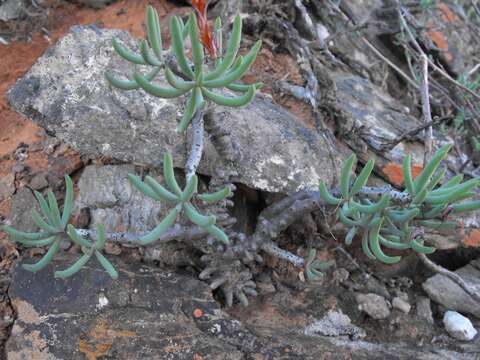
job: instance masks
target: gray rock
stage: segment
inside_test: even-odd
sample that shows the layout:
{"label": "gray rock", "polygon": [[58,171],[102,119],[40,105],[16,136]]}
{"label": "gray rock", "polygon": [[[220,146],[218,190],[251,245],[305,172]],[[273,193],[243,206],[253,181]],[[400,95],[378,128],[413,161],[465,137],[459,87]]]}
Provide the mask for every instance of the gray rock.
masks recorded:
{"label": "gray rock", "polygon": [[92,221],[91,227],[101,223],[105,225],[106,230],[111,232],[120,231],[139,233],[148,231],[158,224],[158,220],[161,216],[166,214],[166,204],[147,197],[134,188],[127,179],[128,173],[135,173],[134,165],[118,165],[96,166],[92,165],[85,168],[78,182],[79,191],[75,204],[75,209],[89,208]]}
{"label": "gray rock", "polygon": [[13,304],[17,311],[17,318],[6,346],[7,359],[56,359],[75,360],[105,357],[117,359],[191,359],[195,354],[204,358],[241,359],[243,354],[233,346],[219,339],[226,334],[228,326],[236,326],[223,320],[208,321],[203,325],[216,329],[217,333],[213,335],[200,329],[194,320],[193,311],[199,308],[205,320],[222,315],[207,285],[193,278],[171,273],[167,273],[137,264],[128,265],[113,257],[120,279],[114,282],[94,261],[74,277],[66,280],[53,280],[52,270],[64,268],[75,259],[71,258],[56,259],[55,264],[36,274],[28,273],[20,267],[15,268],[10,295]]}
{"label": "gray rock", "polygon": [[368,294],[356,294],[355,297],[358,304],[359,309],[367,314],[371,317],[375,319],[384,319],[391,315],[390,305],[385,298],[376,294],[370,293]]}
{"label": "gray rock", "polygon": [[[315,335],[305,335],[300,327],[291,327],[298,318],[298,308],[284,312],[280,324],[267,316],[255,317],[254,324],[244,325],[244,319],[237,321],[221,310],[213,298],[208,285],[188,276],[167,272],[140,264],[128,264],[115,257],[109,257],[119,272],[119,279],[113,282],[94,260],[73,277],[65,280],[53,279],[52,272],[57,269],[63,269],[75,260],[71,254],[55,258],[55,262],[36,274],[28,273],[20,266],[14,267],[9,294],[18,315],[5,348],[6,360],[60,360],[109,359],[123,360],[152,359],[223,359],[228,360],[251,359],[322,359],[327,354],[335,354],[334,358],[353,358],[361,360],[390,358],[393,353],[396,359],[444,360],[451,359],[474,359],[470,355],[444,349],[426,344],[421,348],[395,342],[384,344],[333,336]],[[273,298],[273,307],[281,307],[282,300]],[[348,319],[337,315],[332,318],[339,320],[347,325]],[[305,310],[305,305],[297,301],[299,308]]]}
{"label": "gray rock", "polygon": [[431,307],[431,302],[429,298],[423,296],[419,296],[416,300],[416,315],[421,318],[425,319],[429,324],[433,324],[434,322],[433,315]]}
{"label": "gray rock", "polygon": [[40,172],[33,176],[29,183],[30,187],[34,190],[40,190],[45,188],[49,186],[47,179],[48,172]]}
{"label": "gray rock", "polygon": [[14,182],[15,178],[14,174],[11,173],[1,178],[0,179],[0,201],[1,201],[7,198],[12,195],[15,191],[15,186]]}
{"label": "gray rock", "polygon": [[5,0],[7,1],[0,2],[0,21],[8,21],[16,19],[21,16],[23,9],[25,5],[22,0]]}
{"label": "gray rock", "polygon": [[477,333],[477,330],[473,326],[470,320],[459,313],[455,311],[448,311],[444,314],[443,321],[445,328],[450,335],[458,340],[467,341],[473,340]]}
{"label": "gray rock", "polygon": [[[186,146],[184,137],[175,133],[176,125],[184,108],[185,98],[168,100],[155,98],[142,91],[121,91],[109,87],[103,77],[107,70],[114,71],[119,76],[130,75],[134,67],[115,54],[111,45],[111,37],[118,37],[128,48],[136,48],[135,42],[126,32],[76,26],[53,47],[43,55],[24,77],[19,80],[8,93],[8,100],[12,107],[50,131],[82,154],[107,157],[133,163],[160,166],[164,152],[169,151],[173,153],[175,166],[182,168],[185,162]],[[259,96],[250,105],[240,108],[217,108],[223,123],[240,148],[241,157],[233,166],[238,175],[234,180],[255,188],[275,192],[288,192],[304,188],[316,188],[320,179],[330,183],[338,170],[339,155],[332,154],[329,145],[317,131],[304,127],[298,119],[284,110]],[[228,168],[207,137],[205,151],[199,170],[201,174],[212,175],[217,167]],[[164,83],[163,77],[159,76],[159,81]]]}
{"label": "gray rock", "polygon": [[411,305],[405,300],[399,297],[394,297],[392,301],[392,307],[401,311],[405,313],[409,313],[411,308]]}
{"label": "gray rock", "polygon": [[[458,285],[444,275],[437,274],[425,281],[422,286],[432,300],[444,306],[445,308],[473,315],[480,319],[480,304],[477,302]],[[454,272],[459,275],[469,284],[473,287],[480,289],[480,258]]]}
{"label": "gray rock", "polygon": [[30,215],[31,213],[31,209],[34,208],[38,211],[39,207],[35,198],[31,190],[25,187],[22,187],[13,195],[12,200],[12,206],[9,219],[10,218],[12,226],[19,230],[23,231],[32,232],[37,230],[38,228],[32,220]]}
{"label": "gray rock", "polygon": [[335,336],[346,335],[350,336],[354,339],[362,338],[366,336],[366,334],[364,330],[352,324],[350,319],[347,315],[343,314],[341,310],[330,310],[321,320],[317,320],[306,327],[305,332],[306,335],[314,335]]}

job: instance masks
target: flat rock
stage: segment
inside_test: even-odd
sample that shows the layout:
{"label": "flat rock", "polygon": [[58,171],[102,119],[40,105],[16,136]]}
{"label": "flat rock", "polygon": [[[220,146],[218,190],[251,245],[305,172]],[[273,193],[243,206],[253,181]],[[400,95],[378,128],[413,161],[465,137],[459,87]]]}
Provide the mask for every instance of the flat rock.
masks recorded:
{"label": "flat rock", "polygon": [[384,319],[390,316],[391,312],[390,309],[390,305],[384,297],[378,295],[373,293],[363,294],[360,293],[355,296],[359,309],[367,314],[374,319]]}
{"label": "flat rock", "polygon": [[[64,268],[75,260],[71,257],[56,260],[55,264],[36,274],[28,273],[19,266],[14,271],[10,296],[18,315],[6,347],[7,359],[91,359],[105,356],[117,359],[185,359],[197,356],[227,359],[241,359],[241,354],[234,346],[223,343],[197,327],[192,314],[195,309],[199,309],[206,320],[217,316],[220,311],[207,285],[191,277],[164,272],[137,264],[127,265],[116,258],[112,259],[119,273],[119,279],[114,281],[93,261],[73,277],[66,280],[54,280],[52,271]],[[222,332],[222,326],[218,324],[215,331]]]}
{"label": "flat rock", "polygon": [[[431,277],[424,282],[422,286],[432,300],[444,306],[445,308],[463,313],[474,315],[475,317],[480,318],[480,304],[473,299],[459,286],[447,277],[440,274],[438,274]],[[469,284],[473,287],[480,289],[480,258],[454,272],[459,275]]]}
{"label": "flat rock", "polygon": [[25,6],[24,2],[21,0],[7,0],[5,1],[0,1],[0,21],[8,21],[16,19],[21,16]]}
{"label": "flat rock", "polygon": [[[119,280],[113,281],[94,260],[74,276],[65,280],[53,279],[53,270],[63,269],[77,258],[71,254],[64,254],[43,270],[35,274],[27,272],[20,266],[14,267],[9,294],[18,315],[6,345],[6,360],[58,360],[111,359],[121,360],[152,359],[223,359],[227,360],[252,359],[319,359],[330,353],[339,358],[372,359],[386,359],[394,352],[396,359],[421,359],[425,360],[472,359],[469,355],[443,349],[425,346],[421,349],[396,342],[380,344],[362,340],[351,340],[346,337],[324,336],[320,334],[304,335],[305,328],[298,322],[299,310],[282,312],[286,316],[291,318],[277,324],[267,317],[262,320],[258,316],[255,324],[246,324],[225,313],[214,300],[208,285],[190,276],[169,272],[140,264],[127,264],[118,257],[108,256],[119,272]],[[343,323],[341,333],[355,335],[347,318],[326,316],[336,324]],[[260,307],[245,309],[247,313],[260,312]],[[273,301],[273,307],[281,304]]]}
{"label": "flat rock", "polygon": [[12,195],[15,191],[15,186],[14,182],[15,178],[14,174],[11,173],[1,178],[0,179],[0,201],[1,201],[7,198]]}
{"label": "flat rock", "polygon": [[[185,137],[174,132],[185,105],[185,98],[161,99],[150,96],[142,91],[121,91],[110,87],[104,77],[106,70],[113,71],[119,76],[131,76],[134,67],[115,54],[111,44],[112,37],[117,37],[127,48],[136,49],[137,45],[127,32],[116,30],[105,30],[90,26],[76,26],[53,47],[44,54],[22,79],[18,81],[8,93],[8,100],[13,108],[39,124],[81,153],[96,157],[103,156],[131,163],[160,166],[165,151],[173,152],[175,167],[184,167],[186,151]],[[330,184],[338,169],[339,155],[332,155],[329,145],[317,131],[306,127],[293,115],[259,96],[247,106],[240,108],[219,107],[216,112],[240,149],[240,159],[233,164],[233,169],[239,174],[234,180],[258,189],[275,192],[289,192],[304,188],[317,188],[320,178]],[[206,149],[198,172],[211,176],[218,167],[227,168],[225,161],[218,155],[210,141],[206,137]],[[166,82],[160,75],[159,82]]]}

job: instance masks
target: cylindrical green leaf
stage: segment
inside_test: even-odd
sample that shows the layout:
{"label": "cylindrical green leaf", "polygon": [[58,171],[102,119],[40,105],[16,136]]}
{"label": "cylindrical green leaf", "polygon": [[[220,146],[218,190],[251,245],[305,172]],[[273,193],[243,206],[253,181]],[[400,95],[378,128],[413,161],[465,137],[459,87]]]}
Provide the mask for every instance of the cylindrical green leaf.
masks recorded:
{"label": "cylindrical green leaf", "polygon": [[345,199],[349,199],[349,189],[350,185],[353,166],[356,160],[356,156],[353,152],[346,160],[341,172],[340,179],[340,188],[342,195]]}
{"label": "cylindrical green leaf", "polygon": [[191,81],[185,81],[181,79],[174,75],[172,71],[167,67],[165,69],[165,76],[170,85],[177,89],[182,90],[188,91],[192,89],[195,85],[195,83]]}
{"label": "cylindrical green leaf", "polygon": [[182,192],[182,191],[177,182],[175,177],[173,164],[173,160],[171,154],[167,152],[164,155],[163,168],[165,181],[168,186],[170,189],[172,191],[179,196],[181,196]]}
{"label": "cylindrical green leaf", "polygon": [[185,132],[193,117],[197,108],[196,99],[196,98],[195,94],[197,89],[195,89],[195,91],[191,93],[191,94],[187,102],[185,111],[180,122],[177,127],[176,130],[177,133],[181,133]]}
{"label": "cylindrical green leaf", "polygon": [[191,12],[189,17],[191,26],[189,26],[189,34],[191,43],[192,51],[192,56],[195,68],[195,73],[197,76],[203,72],[204,54],[203,46],[199,38],[198,33],[197,20],[194,12]]}
{"label": "cylindrical green leaf", "polygon": [[384,193],[378,202],[370,205],[365,205],[358,203],[354,201],[351,202],[351,206],[355,209],[363,213],[369,214],[373,214],[377,213],[386,208],[389,204],[390,200],[390,196],[388,193]]}
{"label": "cylindrical green leaf", "polygon": [[158,196],[159,197],[164,200],[171,203],[176,203],[180,201],[180,197],[172,193],[166,189],[160,184],[152,177],[150,176],[146,176],[145,178],[145,182],[149,185]]}
{"label": "cylindrical green leaf", "polygon": [[146,63],[152,66],[160,66],[162,63],[152,54],[151,54],[146,40],[141,40],[140,44],[140,48],[141,54]]}
{"label": "cylindrical green leaf", "polygon": [[216,41],[217,53],[216,65],[220,62],[223,55],[223,42],[222,25],[221,18],[217,17],[215,21],[215,37]]}
{"label": "cylindrical green leaf", "polygon": [[231,194],[231,189],[227,186],[222,189],[216,192],[209,194],[200,194],[196,195],[197,198],[208,203],[212,203],[218,201],[228,198]]}
{"label": "cylindrical green leaf", "polygon": [[320,196],[327,204],[332,205],[338,205],[341,203],[341,199],[337,198],[330,194],[324,182],[321,180],[319,184],[319,192]]}
{"label": "cylindrical green leaf", "polygon": [[360,191],[362,187],[366,185],[367,182],[374,167],[375,163],[373,159],[370,159],[363,168],[359,175],[356,179],[354,183],[350,192],[350,196],[354,195]]}
{"label": "cylindrical green leaf", "polygon": [[39,204],[41,211],[45,218],[47,218],[49,223],[53,225],[55,224],[55,217],[49,206],[44,198],[38,191],[34,191],[34,194]]}
{"label": "cylindrical green leaf", "polygon": [[252,85],[248,91],[242,95],[237,97],[229,97],[217,94],[211,91],[204,87],[201,88],[203,95],[210,100],[217,104],[222,106],[235,107],[241,107],[246,105],[254,99],[255,93],[255,86]]}
{"label": "cylindrical green leaf", "polygon": [[407,191],[411,196],[415,195],[414,187],[413,186],[413,182],[411,170],[411,156],[410,154],[404,157],[402,171],[403,169],[403,175],[405,187]]}
{"label": "cylindrical green leaf", "polygon": [[232,30],[227,48],[223,61],[210,73],[206,75],[205,80],[211,80],[216,79],[220,76],[231,67],[235,60],[236,55],[240,45],[242,28],[242,22],[241,18],[238,14],[234,20]]}
{"label": "cylindrical green leaf", "polygon": [[117,279],[118,277],[118,273],[114,267],[102,253],[98,251],[95,251],[95,255],[97,259],[112,279]]}
{"label": "cylindrical green leaf", "polygon": [[79,235],[77,231],[73,225],[69,224],[67,226],[67,233],[71,240],[79,246],[88,248],[92,246],[91,245],[89,241]]}
{"label": "cylindrical green leaf", "polygon": [[49,264],[52,260],[55,254],[59,249],[60,241],[62,241],[58,238],[57,238],[50,247],[46,254],[43,256],[41,260],[34,264],[24,264],[23,267],[26,270],[31,272],[35,272],[39,271]]}
{"label": "cylindrical green leaf", "polygon": [[451,144],[448,144],[439,149],[434,155],[430,161],[425,167],[415,180],[413,184],[414,189],[415,193],[419,193],[426,185],[430,178],[433,174],[439,165],[442,160],[448,153],[452,146]]}
{"label": "cylindrical green leaf", "polygon": [[399,211],[388,211],[387,209],[387,215],[391,220],[395,222],[402,223],[412,220],[420,214],[420,209],[416,208],[412,208],[414,209],[406,209]]}
{"label": "cylindrical green leaf", "polygon": [[32,218],[36,225],[46,232],[48,234],[54,234],[59,232],[59,229],[48,224],[44,221],[39,213],[33,208],[31,210],[31,214]]}
{"label": "cylindrical green leaf", "polygon": [[144,246],[156,241],[175,223],[177,217],[181,210],[181,206],[177,205],[174,209],[172,209],[169,213],[151,232],[146,235],[139,238],[139,245]]}
{"label": "cylindrical green leaf", "polygon": [[56,236],[53,236],[48,238],[40,240],[20,240],[18,241],[22,246],[27,247],[40,247],[47,246],[53,243],[54,240],[55,242]]}
{"label": "cylindrical green leaf", "polygon": [[221,229],[214,225],[210,226],[205,228],[204,229],[218,240],[222,242],[227,245],[231,244],[230,243],[230,241],[227,235]]}
{"label": "cylindrical green leaf", "polygon": [[410,248],[410,244],[406,243],[397,242],[391,241],[387,239],[380,235],[379,234],[379,239],[380,243],[388,248],[392,249],[401,250],[406,250]]}
{"label": "cylindrical green leaf", "polygon": [[71,213],[73,205],[74,198],[73,183],[71,178],[67,175],[65,175],[66,194],[65,197],[63,209],[62,213],[61,222],[62,229],[66,229],[65,228],[70,218]]}
{"label": "cylindrical green leaf", "polygon": [[[106,80],[113,86],[122,90],[127,90],[125,91],[140,89],[140,87],[135,80],[122,80],[115,78],[112,74],[107,72],[105,75]],[[156,67],[144,76],[149,81],[153,80],[158,73],[160,71],[161,67]]]}
{"label": "cylindrical green leaf", "polygon": [[466,212],[478,210],[480,209],[480,202],[478,199],[477,201],[473,201],[456,204],[451,205],[453,213],[457,213]]}
{"label": "cylindrical green leaf", "polygon": [[148,40],[159,62],[161,62],[163,57],[162,50],[163,47],[162,42],[160,23],[158,15],[156,9],[149,5],[147,9],[146,21],[147,27],[147,32]]}
{"label": "cylindrical green leaf", "polygon": [[104,248],[106,240],[105,232],[103,224],[97,224],[97,239],[95,243],[95,248],[96,250],[100,250]]}
{"label": "cylindrical green leaf", "polygon": [[447,167],[445,166],[444,166],[434,174],[428,185],[428,189],[431,190],[433,190],[444,177],[447,171]]}
{"label": "cylindrical green leaf", "polygon": [[[203,84],[204,87],[213,88],[226,86],[239,79],[246,73],[255,60],[258,52],[261,46],[261,41],[259,40],[245,57],[240,66],[235,70],[230,72],[223,76],[219,78],[212,78],[212,80],[205,80]],[[209,77],[207,75],[206,79]]]}
{"label": "cylindrical green leaf", "polygon": [[428,227],[437,230],[454,230],[460,227],[460,225],[455,221],[450,221],[430,220],[420,220],[416,221],[417,225]]}
{"label": "cylindrical green leaf", "polygon": [[412,249],[413,250],[420,253],[426,254],[430,254],[436,251],[437,250],[433,247],[426,246],[422,244],[421,244],[415,240],[410,241],[410,245]]}
{"label": "cylindrical green leaf", "polygon": [[338,213],[339,217],[339,220],[343,223],[350,226],[358,226],[362,225],[362,222],[359,220],[353,220],[348,217],[343,209],[340,209]]}
{"label": "cylindrical green leaf", "polygon": [[51,224],[61,228],[61,217],[57,201],[54,194],[53,195],[53,191],[49,189],[47,192],[47,196],[50,210],[51,210],[54,220],[55,221]]}
{"label": "cylindrical green leaf", "polygon": [[[190,79],[194,79],[194,73],[190,68],[188,64],[187,59],[184,52],[184,44],[182,31],[179,23],[179,19],[175,16],[170,17],[170,31],[171,35],[172,43],[171,47],[174,55],[183,73]],[[189,29],[192,26],[188,26]]]}
{"label": "cylindrical green leaf", "polygon": [[384,218],[378,218],[374,220],[373,226],[369,234],[369,242],[370,248],[373,254],[378,260],[387,264],[393,264],[399,262],[402,258],[399,256],[394,256],[392,257],[385,254],[382,250],[379,243],[379,232]]}
{"label": "cylindrical green leaf", "polygon": [[372,252],[371,251],[369,245],[369,235],[368,237],[369,232],[368,231],[364,231],[362,238],[362,249],[366,256],[371,259],[374,260],[376,259]]}
{"label": "cylindrical green leaf", "polygon": [[144,65],[146,65],[145,61],[143,60],[142,56],[133,53],[129,51],[119,44],[119,42],[114,38],[112,41],[113,46],[117,53],[126,60],[135,64]]}
{"label": "cylindrical green leaf", "polygon": [[151,95],[162,98],[174,98],[183,95],[186,91],[173,88],[164,88],[160,86],[152,84],[146,77],[137,72],[133,74],[134,79],[138,84],[141,88]]}
{"label": "cylindrical green leaf", "polygon": [[161,198],[150,186],[146,184],[137,176],[132,174],[128,174],[127,176],[128,180],[132,183],[132,185],[144,194],[149,197],[153,199],[158,201],[162,199]]}
{"label": "cylindrical green leaf", "polygon": [[191,176],[191,177],[187,182],[186,186],[180,198],[182,202],[185,202],[190,201],[193,195],[197,192],[198,184],[198,178],[195,174]]}
{"label": "cylindrical green leaf", "polygon": [[215,224],[216,220],[215,216],[211,215],[207,216],[202,215],[189,203],[183,203],[183,208],[185,212],[185,214],[188,218],[191,221],[195,224],[203,228],[206,228],[211,226]]}
{"label": "cylindrical green leaf", "polygon": [[17,230],[12,227],[7,225],[4,225],[0,227],[0,228],[10,236],[14,241],[33,240],[39,240],[44,239],[51,236],[51,234],[43,232],[30,233]]}
{"label": "cylindrical green leaf", "polygon": [[57,278],[61,278],[63,279],[69,277],[73,275],[82,269],[83,266],[87,263],[90,258],[92,254],[92,252],[90,252],[83,255],[72,265],[66,269],[61,271],[55,271],[54,275],[56,279]]}

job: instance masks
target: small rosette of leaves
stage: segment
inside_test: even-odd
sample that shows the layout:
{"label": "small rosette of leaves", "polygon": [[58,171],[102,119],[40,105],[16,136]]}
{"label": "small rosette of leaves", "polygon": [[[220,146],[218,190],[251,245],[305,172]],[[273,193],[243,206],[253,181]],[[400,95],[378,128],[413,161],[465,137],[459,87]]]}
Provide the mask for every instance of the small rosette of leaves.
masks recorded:
{"label": "small rosette of leaves", "polygon": [[139,245],[147,245],[159,240],[176,221],[179,215],[183,213],[191,222],[200,227],[220,241],[226,244],[230,243],[228,236],[224,232],[224,231],[215,225],[217,218],[213,215],[202,215],[191,202],[194,196],[199,199],[206,202],[214,202],[222,200],[230,196],[230,189],[227,187],[217,192],[208,194],[197,194],[198,178],[196,175],[191,176],[188,180],[184,189],[181,189],[175,178],[172,157],[170,153],[164,154],[163,168],[165,181],[167,188],[158,183],[152,176],[146,176],[143,182],[137,175],[129,174],[128,178],[132,185],[148,197],[158,201],[166,201],[174,206],[163,220],[149,233],[139,239]]}
{"label": "small rosette of leaves", "polygon": [[2,230],[6,232],[12,241],[17,242],[26,247],[48,247],[48,250],[41,260],[33,264],[24,264],[23,267],[28,271],[35,272],[39,271],[49,264],[60,248],[60,243],[62,239],[62,235],[65,234],[67,225],[72,211],[74,196],[72,179],[67,175],[65,176],[66,192],[65,199],[62,212],[60,212],[58,204],[52,190],[48,190],[46,199],[38,192],[34,192],[40,208],[40,214],[36,209],[32,208],[31,213],[32,219],[36,225],[40,228],[40,231],[31,233],[17,230],[10,226],[2,226]]}
{"label": "small rosette of leaves", "polygon": [[[214,69],[208,72],[204,51],[204,47],[198,34],[197,16],[192,11],[186,24],[177,15],[170,18],[171,51],[177,61],[181,74],[176,75],[170,68],[163,63],[160,27],[157,11],[149,5],[146,18],[148,41],[142,40],[140,46],[141,54],[136,54],[122,47],[117,40],[113,40],[113,47],[119,55],[128,61],[140,65],[146,65],[154,68],[145,75],[136,70],[130,80],[119,80],[107,72],[106,79],[114,86],[123,90],[133,90],[141,88],[150,95],[162,98],[173,98],[189,94],[185,111],[180,122],[177,127],[177,132],[182,133],[186,130],[196,112],[202,110],[206,99],[223,106],[238,107],[246,105],[254,98],[256,91],[262,84],[245,85],[236,83],[249,69],[255,60],[261,45],[261,41],[257,42],[245,56],[237,56],[241,40],[242,22],[240,16],[236,16],[233,23],[233,27],[226,51],[223,55],[222,38],[219,36],[217,47],[220,55],[216,60]],[[152,82],[162,67],[165,71],[165,75],[170,87],[163,87]],[[224,87],[241,94],[237,97],[230,97],[214,92],[213,89]],[[185,40],[188,35],[191,45],[191,58],[187,57],[185,49]],[[221,33],[221,21],[217,19],[215,28],[217,35]]]}
{"label": "small rosette of leaves", "polygon": [[323,272],[334,265],[335,265],[335,260],[323,261],[316,259],[317,252],[316,249],[310,249],[307,257],[305,260],[305,273],[307,280],[315,280],[321,278],[323,278],[324,274]]}
{"label": "small rosette of leaves", "polygon": [[81,237],[73,226],[69,224],[67,227],[67,233],[70,238],[75,244],[79,245],[83,253],[83,255],[73,264],[65,270],[55,271],[54,277],[59,278],[67,278],[75,274],[83,268],[93,255],[94,255],[102,266],[112,279],[118,279],[118,273],[108,259],[101,252],[104,248],[106,239],[103,225],[97,225],[97,240],[94,242],[88,240]]}
{"label": "small rosette of leaves", "polygon": [[357,157],[353,154],[346,160],[341,172],[339,190],[332,193],[327,188],[324,182],[320,182],[319,189],[320,196],[327,204],[336,206],[338,219],[350,228],[345,238],[346,245],[350,245],[355,236],[359,235],[362,239],[362,249],[369,258],[376,259],[388,264],[394,264],[401,260],[401,256],[389,256],[382,249],[406,250],[410,249],[420,253],[429,254],[434,252],[435,248],[424,244],[422,233],[416,230],[426,227],[434,229],[455,229],[461,226],[456,220],[447,220],[448,214],[474,211],[480,209],[480,201],[462,201],[475,195],[473,189],[480,187],[480,178],[475,178],[462,183],[463,175],[458,175],[446,181],[446,167],[440,168],[441,162],[452,147],[446,144],[436,152],[431,160],[414,180],[411,171],[411,155],[406,156],[403,163],[403,173],[405,185],[404,194],[408,201],[393,201],[388,191],[383,193],[376,201],[371,199],[369,192],[361,190],[366,184],[374,166],[373,160],[369,160],[357,177],[353,180],[354,166]]}

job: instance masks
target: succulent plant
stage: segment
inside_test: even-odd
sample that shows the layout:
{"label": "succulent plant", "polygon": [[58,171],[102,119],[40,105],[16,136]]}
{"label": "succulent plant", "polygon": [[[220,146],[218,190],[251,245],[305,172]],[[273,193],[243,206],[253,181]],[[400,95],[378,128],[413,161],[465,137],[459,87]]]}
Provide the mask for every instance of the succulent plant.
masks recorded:
{"label": "succulent plant", "polygon": [[97,239],[94,243],[78,235],[77,231],[70,223],[67,227],[67,231],[68,235],[72,241],[81,247],[83,254],[75,263],[65,270],[55,272],[55,277],[60,278],[66,278],[71,276],[78,272],[90,259],[94,255],[102,266],[110,276],[110,277],[114,279],[118,278],[118,274],[113,266],[101,252],[103,249],[106,241],[104,228],[102,224],[97,225]]}
{"label": "succulent plant", "polygon": [[31,233],[19,231],[8,225],[5,225],[1,228],[9,235],[11,240],[17,242],[26,247],[48,247],[48,251],[39,262],[32,264],[24,264],[23,266],[27,271],[36,272],[42,269],[49,264],[60,248],[60,243],[62,240],[62,235],[66,233],[66,228],[71,214],[73,203],[73,184],[71,178],[65,175],[66,191],[65,200],[63,210],[61,215],[57,201],[51,189],[47,191],[47,201],[39,192],[35,191],[34,194],[38,202],[42,215],[33,207],[31,213],[32,219],[41,230],[38,232]]}
{"label": "succulent plant", "polygon": [[[247,85],[233,83],[245,74],[253,63],[261,46],[261,41],[257,41],[245,57],[237,56],[241,38],[242,24],[240,16],[236,16],[233,23],[233,28],[226,51],[223,57],[220,18],[216,22],[216,30],[218,41],[217,47],[220,57],[216,59],[214,69],[208,71],[202,43],[199,39],[197,21],[195,13],[191,13],[186,24],[177,16],[170,17],[170,31],[172,42],[171,50],[178,64],[181,73],[178,77],[163,61],[162,40],[158,15],[155,9],[149,5],[146,18],[148,41],[142,40],[140,44],[140,55],[133,53],[121,46],[117,40],[113,40],[113,47],[119,55],[130,62],[139,65],[147,65],[153,67],[151,71],[144,75],[137,71],[133,72],[133,78],[129,80],[119,80],[107,72],[106,79],[115,87],[125,90],[133,90],[141,88],[151,95],[162,98],[173,98],[189,94],[186,109],[177,128],[177,132],[182,133],[186,130],[195,113],[204,107],[206,99],[219,105],[233,107],[244,106],[252,100],[261,84]],[[162,87],[151,82],[163,67],[166,79],[172,87]],[[237,97],[228,97],[211,90],[224,87],[242,94]],[[191,61],[186,57],[184,40],[189,35],[192,51]]]}
{"label": "succulent plant", "polygon": [[313,280],[325,277],[323,272],[335,264],[335,260],[323,261],[316,259],[317,249],[310,249],[307,256],[305,263],[305,273],[307,280]]}
{"label": "succulent plant", "polygon": [[352,182],[353,166],[356,161],[356,157],[354,153],[346,160],[341,172],[338,195],[328,191],[324,182],[320,182],[319,189],[320,196],[327,204],[336,206],[338,219],[350,228],[345,237],[346,244],[350,245],[356,235],[362,235],[362,249],[368,257],[389,264],[397,263],[401,260],[401,256],[389,256],[383,252],[382,247],[398,250],[405,250],[410,249],[416,252],[427,254],[435,252],[435,248],[424,244],[423,232],[418,230],[427,227],[435,229],[454,229],[461,226],[458,221],[446,219],[450,213],[456,213],[472,211],[480,209],[480,201],[460,202],[475,195],[472,190],[480,186],[480,178],[475,178],[462,183],[463,175],[458,175],[445,182],[446,167],[439,169],[439,165],[452,147],[446,144],[436,152],[431,160],[414,180],[411,173],[411,155],[405,156],[403,164],[403,173],[405,188],[402,198],[409,201],[392,201],[389,191],[384,191],[376,203],[369,199],[368,192],[363,193],[363,188],[366,184],[374,166],[374,160],[368,161],[356,179]]}
{"label": "succulent plant", "polygon": [[41,270],[51,262],[54,256],[59,250],[62,239],[67,235],[76,243],[81,246],[84,254],[76,263],[69,268],[63,271],[57,271],[54,276],[64,278],[74,274],[83,267],[83,266],[94,253],[102,265],[107,271],[112,278],[116,278],[116,271],[110,263],[100,252],[104,247],[105,241],[103,226],[100,226],[97,233],[98,238],[96,242],[93,246],[85,239],[79,236],[73,226],[67,223],[71,216],[74,198],[73,183],[70,177],[65,175],[66,193],[63,209],[61,213],[56,199],[51,189],[47,190],[47,200],[38,192],[33,192],[38,202],[42,215],[33,207],[31,211],[32,220],[40,228],[40,232],[36,232],[30,233],[17,230],[10,226],[6,225],[2,226],[2,230],[9,234],[11,240],[17,242],[26,247],[48,247],[48,250],[41,260],[34,264],[22,264],[25,270],[33,272],[37,272]]}
{"label": "succulent plant", "polygon": [[130,182],[140,191],[147,196],[158,201],[163,200],[175,206],[160,223],[149,233],[139,238],[139,245],[146,245],[158,240],[175,222],[178,216],[182,211],[191,222],[203,229],[220,241],[226,244],[229,244],[228,236],[219,228],[215,226],[216,218],[213,214],[207,216],[200,214],[191,201],[194,196],[200,200],[207,202],[214,202],[223,200],[230,196],[230,188],[226,187],[214,193],[206,194],[197,194],[198,177],[194,175],[189,178],[183,191],[179,186],[175,178],[172,157],[170,153],[165,153],[163,163],[163,171],[166,184],[168,189],[159,184],[152,176],[146,176],[143,182],[138,176],[131,174],[128,175]]}

